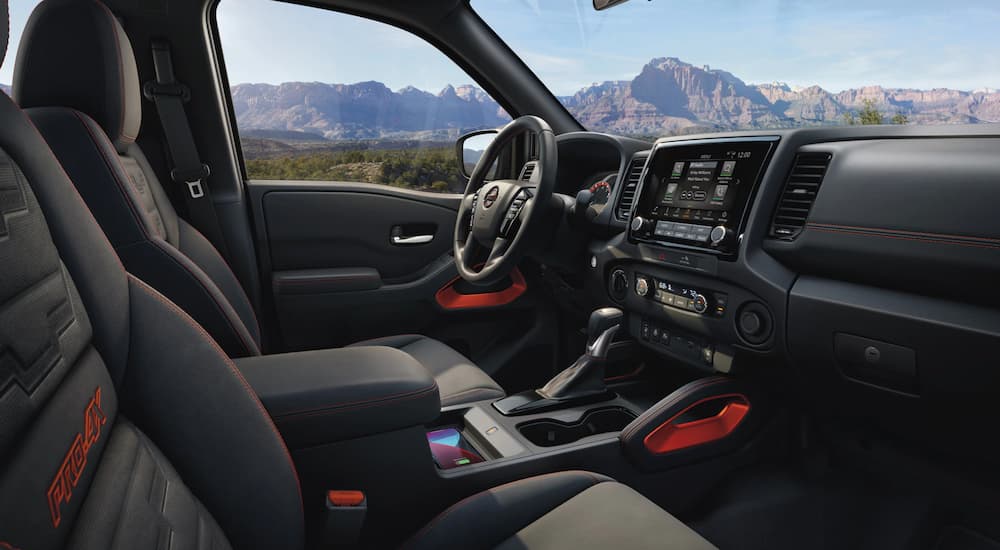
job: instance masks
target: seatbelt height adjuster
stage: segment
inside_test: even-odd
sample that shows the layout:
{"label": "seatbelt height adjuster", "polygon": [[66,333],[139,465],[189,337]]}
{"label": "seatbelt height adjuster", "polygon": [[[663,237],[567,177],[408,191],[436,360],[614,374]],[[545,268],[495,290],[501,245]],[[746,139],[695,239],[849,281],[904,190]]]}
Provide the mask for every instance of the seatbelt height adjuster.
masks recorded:
{"label": "seatbelt height adjuster", "polygon": [[201,166],[192,170],[183,170],[176,168],[171,171],[171,177],[175,182],[179,183],[183,182],[186,186],[191,197],[197,199],[205,196],[203,185],[203,180],[210,175],[210,168],[205,164],[201,164]]}

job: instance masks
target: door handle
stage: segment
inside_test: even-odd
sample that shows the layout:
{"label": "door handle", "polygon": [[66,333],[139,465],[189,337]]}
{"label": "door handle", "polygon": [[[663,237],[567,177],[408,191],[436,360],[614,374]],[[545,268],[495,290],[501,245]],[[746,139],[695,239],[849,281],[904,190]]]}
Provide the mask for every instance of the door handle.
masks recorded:
{"label": "door handle", "polygon": [[398,246],[419,245],[429,243],[434,239],[434,235],[416,235],[412,236],[392,235],[391,240],[392,244]]}

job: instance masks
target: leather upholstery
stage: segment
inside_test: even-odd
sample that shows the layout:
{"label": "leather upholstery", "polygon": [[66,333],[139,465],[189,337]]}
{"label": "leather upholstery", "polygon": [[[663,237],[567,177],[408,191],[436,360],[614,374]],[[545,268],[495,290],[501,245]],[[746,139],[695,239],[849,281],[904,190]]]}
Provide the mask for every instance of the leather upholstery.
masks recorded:
{"label": "leather upholstery", "polygon": [[210,545],[252,548],[303,547],[303,514],[296,473],[284,444],[266,411],[232,364],[205,332],[177,307],[126,273],[111,246],[36,128],[8,97],[0,95],[0,254],[4,275],[0,279],[0,416],[0,541],[17,548],[58,548],[70,543],[86,547],[104,547],[109,536],[125,547],[151,540],[182,546]]}
{"label": "leather upholstery", "polygon": [[635,491],[604,476],[584,471],[568,471],[519,480],[474,495],[447,509],[413,537],[404,547],[408,550],[451,548],[488,548],[570,550],[617,548],[628,549],[673,549],[694,550],[715,548],[709,542]]}
{"label": "leather upholstery", "polygon": [[359,342],[347,347],[370,346],[388,346],[404,351],[426,367],[432,374],[437,382],[442,406],[448,406],[490,399],[497,399],[505,396],[503,389],[482,370],[452,348],[438,341],[418,335],[398,335]]}
{"label": "leather upholstery", "polygon": [[236,363],[275,421],[285,439],[292,448],[310,446],[428,424],[440,415],[440,399],[434,377],[413,358],[394,348],[372,346],[360,348],[346,348],[312,351],[238,359]]}
{"label": "leather upholstery", "polygon": [[[203,235],[177,215],[152,168],[134,140],[141,121],[141,98],[133,49],[121,25],[102,4],[96,1],[44,0],[30,17],[23,37],[15,73],[14,93],[68,171],[129,272],[153,286],[204,326],[230,357],[256,356],[262,353],[260,328],[252,304],[225,260]],[[423,337],[406,337],[417,340],[406,345],[437,376],[446,405],[504,395],[495,382],[465,358],[436,341]],[[336,281],[319,281],[307,272],[294,272],[288,281],[274,283],[283,291],[318,282],[341,291],[376,287],[381,284],[377,272],[339,274]],[[86,77],[71,78],[78,71],[87,71]],[[67,43],[87,45],[80,48],[63,46]]]}
{"label": "leather upholstery", "polygon": [[[135,140],[141,125],[141,91],[133,52],[123,29],[108,8],[99,2],[83,2],[71,0],[48,0],[38,6],[27,21],[18,53],[13,82],[14,98],[22,108],[56,105],[70,107],[90,115],[100,124],[119,152],[123,153]],[[29,67],[45,68],[32,71]]]}

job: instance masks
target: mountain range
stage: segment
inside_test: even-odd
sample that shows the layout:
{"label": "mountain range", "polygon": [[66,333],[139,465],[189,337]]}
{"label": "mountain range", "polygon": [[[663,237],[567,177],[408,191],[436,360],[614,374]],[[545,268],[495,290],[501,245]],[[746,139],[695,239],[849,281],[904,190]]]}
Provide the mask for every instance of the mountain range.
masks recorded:
{"label": "mountain range", "polygon": [[[798,88],[783,83],[749,84],[727,71],[691,65],[676,58],[651,59],[634,79],[595,83],[570,96],[558,98],[587,129],[630,135],[654,136],[712,130],[842,124],[846,113],[856,113],[870,100],[888,119],[901,113],[909,122],[926,124],[1000,122],[1000,92],[993,90],[964,91],[948,89],[917,90],[868,86],[834,93],[817,86]],[[473,86],[447,87],[436,95],[410,87],[394,92],[381,83],[335,84],[293,82],[276,85],[262,84],[241,84],[233,87],[234,105],[241,130],[272,130],[303,132],[327,139],[427,138],[444,139],[468,129],[501,125],[509,119],[503,109],[484,92]]]}
{"label": "mountain range", "polygon": [[[842,124],[846,114],[859,112],[869,101],[888,119],[899,113],[911,123],[930,124],[1000,122],[1000,91],[989,89],[966,91],[939,88],[928,90],[893,88],[872,85],[833,93],[818,86],[793,87],[783,83],[749,84],[727,71],[704,66],[700,67],[670,57],[653,59],[631,80],[608,81],[587,86],[571,96],[558,98],[587,129],[628,135],[657,136],[701,131]],[[284,142],[342,140],[425,140],[448,141],[471,129],[500,126],[510,120],[503,108],[482,90],[472,85],[448,86],[436,94],[410,87],[394,91],[378,81],[349,84],[329,84],[317,82],[288,82],[280,84],[238,84],[232,87],[233,104],[242,137]]]}

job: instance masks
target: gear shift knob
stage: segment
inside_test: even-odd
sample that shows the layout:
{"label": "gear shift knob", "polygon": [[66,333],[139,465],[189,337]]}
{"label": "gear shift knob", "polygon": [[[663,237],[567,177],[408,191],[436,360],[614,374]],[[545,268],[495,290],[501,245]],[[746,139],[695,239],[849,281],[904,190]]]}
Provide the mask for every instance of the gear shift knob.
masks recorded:
{"label": "gear shift knob", "polygon": [[593,311],[590,317],[588,325],[588,346],[593,344],[604,332],[610,328],[620,325],[623,315],[622,310],[612,307],[605,307]]}

